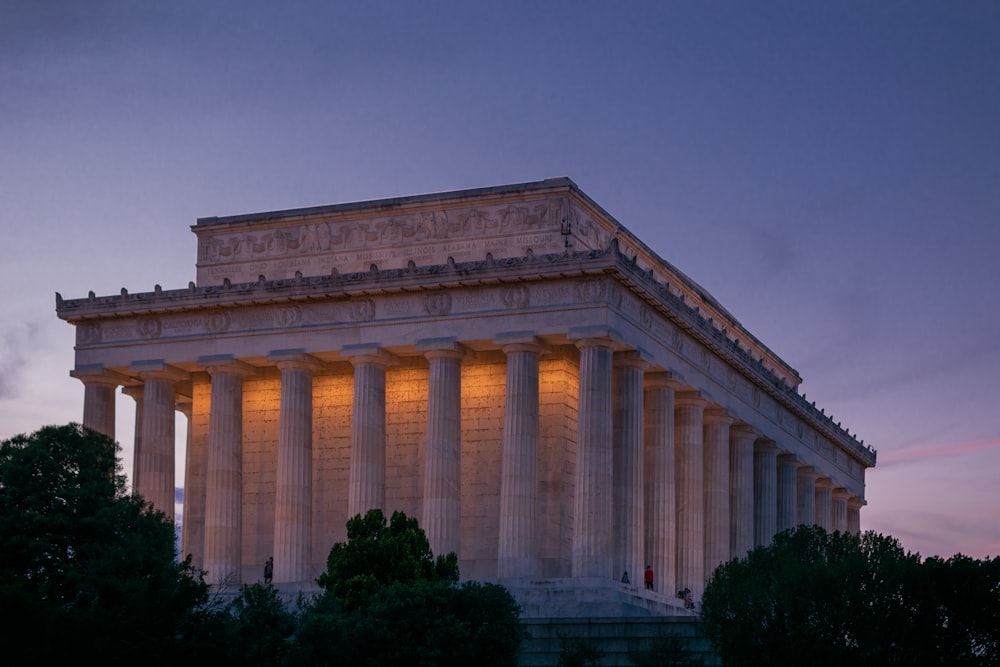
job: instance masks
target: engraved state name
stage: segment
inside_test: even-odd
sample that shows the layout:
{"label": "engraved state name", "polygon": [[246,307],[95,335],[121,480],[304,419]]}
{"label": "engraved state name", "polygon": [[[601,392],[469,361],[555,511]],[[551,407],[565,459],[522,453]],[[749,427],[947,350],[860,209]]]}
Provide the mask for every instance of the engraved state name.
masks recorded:
{"label": "engraved state name", "polygon": [[318,254],[307,257],[291,258],[222,264],[201,268],[209,276],[247,275],[288,272],[292,270],[318,270],[323,272],[333,267],[350,267],[363,269],[365,263],[391,260],[432,259],[444,262],[446,258],[465,259],[477,251],[502,251],[514,248],[520,253],[530,247],[543,249],[556,244],[558,235],[552,233],[508,237],[455,241],[435,244],[423,244],[398,247]]}

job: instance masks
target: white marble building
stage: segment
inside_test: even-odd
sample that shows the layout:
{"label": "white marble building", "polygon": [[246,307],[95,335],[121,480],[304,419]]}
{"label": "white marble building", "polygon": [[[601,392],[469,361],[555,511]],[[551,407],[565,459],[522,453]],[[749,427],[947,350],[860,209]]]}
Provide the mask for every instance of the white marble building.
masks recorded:
{"label": "white marble building", "polygon": [[858,532],[866,471],[876,454],[798,393],[799,374],[747,330],[700,286],[653,252],[566,178],[510,186],[197,220],[197,280],[180,289],[66,300],[57,294],[57,315],[76,327],[76,366],[71,373],[85,384],[84,424],[113,436],[116,387],[136,399],[133,488],[171,516],[174,507],[175,409],[188,416],[182,547],[216,584],[256,581],[268,556],[274,555],[274,581],[287,589],[310,588],[334,542],[346,539],[346,518],[375,507],[419,517],[436,553],[456,551],[463,578],[497,580],[527,588],[615,589],[624,569],[639,583],[647,563],[656,573],[655,590],[632,595],[673,605],[673,591],[688,585],[697,597],[714,566],[801,522]]}

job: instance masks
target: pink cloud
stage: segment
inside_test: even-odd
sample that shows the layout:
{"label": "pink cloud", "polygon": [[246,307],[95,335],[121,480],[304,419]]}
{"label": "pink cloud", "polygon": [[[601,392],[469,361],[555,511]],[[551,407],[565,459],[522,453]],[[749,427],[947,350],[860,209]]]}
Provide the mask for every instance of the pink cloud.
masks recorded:
{"label": "pink cloud", "polygon": [[919,449],[898,451],[879,455],[877,461],[879,465],[909,462],[959,454],[1000,447],[1000,440],[988,440],[976,442],[955,443]]}

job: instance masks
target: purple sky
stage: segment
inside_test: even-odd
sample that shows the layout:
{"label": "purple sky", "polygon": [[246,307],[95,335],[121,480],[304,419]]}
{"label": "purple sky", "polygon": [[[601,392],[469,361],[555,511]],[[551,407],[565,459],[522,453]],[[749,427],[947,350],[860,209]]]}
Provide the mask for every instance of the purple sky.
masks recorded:
{"label": "purple sky", "polygon": [[[745,326],[803,375],[801,391],[879,451],[879,465],[869,473],[862,528],[891,534],[922,555],[1000,555],[1000,107],[1000,4],[993,2],[432,2],[207,2],[4,1],[0,8],[0,278],[4,286],[0,326],[0,438],[82,418],[82,384],[71,378],[73,330],[54,315],[54,292],[70,298],[186,286],[194,277],[196,218],[346,202],[567,176],[647,244],[713,293]],[[130,467],[132,400],[119,400],[118,432]]]}

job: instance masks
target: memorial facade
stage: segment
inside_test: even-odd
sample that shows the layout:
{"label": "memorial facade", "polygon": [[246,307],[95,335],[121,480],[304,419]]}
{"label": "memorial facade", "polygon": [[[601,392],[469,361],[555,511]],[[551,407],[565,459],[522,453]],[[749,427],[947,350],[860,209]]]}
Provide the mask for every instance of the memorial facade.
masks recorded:
{"label": "memorial facade", "polygon": [[186,288],[65,300],[57,294],[57,316],[76,326],[76,362],[71,374],[84,383],[84,425],[114,436],[116,389],[136,399],[133,489],[172,517],[174,504],[175,410],[187,415],[182,548],[216,585],[256,581],[271,555],[276,585],[307,590],[320,573],[332,543],[346,539],[346,519],[374,507],[419,517],[435,553],[457,552],[462,577],[526,585],[557,580],[565,587],[616,586],[625,570],[638,583],[647,564],[655,571],[654,597],[688,587],[698,596],[715,565],[770,541],[775,533],[801,523],[859,532],[866,472],[876,454],[798,393],[799,375],[690,278],[656,254],[566,178],[492,188],[197,220],[197,279]]}

